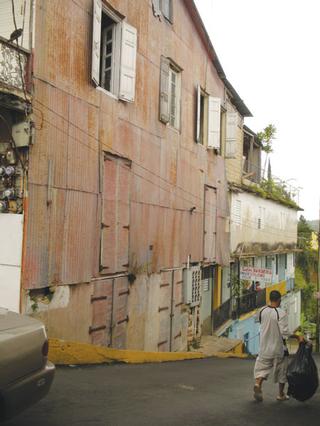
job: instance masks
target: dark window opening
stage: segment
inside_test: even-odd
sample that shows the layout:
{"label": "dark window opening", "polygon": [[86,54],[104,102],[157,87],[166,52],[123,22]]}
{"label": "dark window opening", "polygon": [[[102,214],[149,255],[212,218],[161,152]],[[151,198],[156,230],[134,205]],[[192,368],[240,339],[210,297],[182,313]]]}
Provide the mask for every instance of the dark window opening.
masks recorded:
{"label": "dark window opening", "polygon": [[115,42],[115,34],[116,22],[111,19],[106,13],[102,13],[101,36],[101,65],[100,76],[101,86],[108,91],[112,92],[113,90],[114,70]]}
{"label": "dark window opening", "polygon": [[204,125],[205,125],[204,121],[205,113],[204,115],[205,109],[205,98],[204,94],[201,94],[200,99],[200,125],[199,142],[202,144],[204,144]]}

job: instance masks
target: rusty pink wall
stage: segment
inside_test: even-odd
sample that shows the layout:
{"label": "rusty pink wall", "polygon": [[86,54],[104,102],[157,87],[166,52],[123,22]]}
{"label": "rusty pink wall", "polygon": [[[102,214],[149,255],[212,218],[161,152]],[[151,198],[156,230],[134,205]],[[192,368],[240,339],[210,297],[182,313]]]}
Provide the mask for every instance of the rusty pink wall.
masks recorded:
{"label": "rusty pink wall", "polygon": [[[195,143],[196,85],[200,84],[211,95],[224,98],[224,86],[211,62],[183,1],[174,0],[173,26],[154,17],[150,0],[114,0],[107,2],[126,17],[128,23],[137,28],[138,42],[135,103],[130,104],[118,101],[92,86],[90,81],[92,14],[92,0],[43,0],[37,3],[34,69],[34,111],[36,119],[36,139],[30,153],[29,193],[23,281],[24,288],[34,288],[57,284],[70,284],[86,282],[99,274],[100,228],[101,218],[101,197],[99,181],[101,162],[101,151],[107,151],[132,160],[130,223],[130,268],[147,272],[155,272],[164,267],[180,266],[190,253],[192,261],[201,261],[203,257],[203,209],[205,184],[217,187],[224,184],[223,168],[217,166],[217,159],[214,153]],[[172,58],[182,69],[181,132],[175,130],[159,122],[159,80],[161,55]],[[47,197],[50,178],[48,159],[52,161],[52,201]],[[190,207],[197,207],[193,214],[189,213]]]}

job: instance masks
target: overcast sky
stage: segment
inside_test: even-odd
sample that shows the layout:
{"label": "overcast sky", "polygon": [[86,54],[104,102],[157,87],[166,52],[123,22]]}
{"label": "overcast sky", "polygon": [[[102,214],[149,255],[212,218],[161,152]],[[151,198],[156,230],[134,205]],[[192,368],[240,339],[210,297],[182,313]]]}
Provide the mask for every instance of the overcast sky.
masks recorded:
{"label": "overcast sky", "polygon": [[300,204],[305,210],[304,215],[309,219],[318,218],[320,187],[319,129],[320,73],[319,44],[320,40],[320,0],[314,0],[225,0],[196,0],[196,3],[226,75],[254,116],[246,119],[246,124],[257,133],[270,123],[277,127],[277,138],[274,142],[274,152],[271,159],[272,173],[297,186],[304,187],[300,192]]}

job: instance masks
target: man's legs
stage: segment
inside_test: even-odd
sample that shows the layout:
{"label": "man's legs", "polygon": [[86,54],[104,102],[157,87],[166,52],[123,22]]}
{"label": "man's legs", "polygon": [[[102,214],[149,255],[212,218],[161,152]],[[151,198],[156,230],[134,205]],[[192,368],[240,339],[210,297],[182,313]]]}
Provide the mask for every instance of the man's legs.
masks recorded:
{"label": "man's legs", "polygon": [[286,357],[281,358],[283,359],[278,359],[276,360],[275,371],[275,382],[279,382],[279,395],[277,396],[277,400],[280,401],[285,401],[289,399],[287,395],[284,391],[287,380],[286,376],[287,372],[288,362],[288,358]]}
{"label": "man's legs", "polygon": [[254,390],[254,399],[259,402],[263,401],[262,389],[262,385],[263,381],[267,379],[273,367],[273,360],[271,359],[263,359],[258,356],[255,363],[254,372],[255,381]]}

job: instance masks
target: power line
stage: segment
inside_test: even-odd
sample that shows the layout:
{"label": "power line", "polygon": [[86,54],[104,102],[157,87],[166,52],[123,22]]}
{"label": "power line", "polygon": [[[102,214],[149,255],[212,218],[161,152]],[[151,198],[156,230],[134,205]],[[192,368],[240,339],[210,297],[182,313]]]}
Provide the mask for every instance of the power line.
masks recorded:
{"label": "power line", "polygon": [[[203,203],[204,199],[192,193],[177,185],[174,185],[170,182],[163,178],[141,165],[135,162],[136,167],[140,168],[146,171],[150,174],[172,186],[172,189],[177,189],[182,191]],[[42,120],[62,133],[81,144],[90,150],[97,154],[101,151],[85,143],[79,139],[73,136],[68,132],[63,130],[59,127],[43,117]],[[43,105],[49,110],[65,121],[67,121],[70,126],[74,127],[84,133],[88,137],[93,138],[96,142],[100,143],[99,139],[96,138],[85,131],[79,127],[70,122],[64,117],[59,114],[55,111],[50,108]],[[296,234],[290,233],[284,233],[282,229],[277,227],[273,227],[270,225],[268,225],[268,234],[275,235],[279,236],[279,231],[290,238],[296,237]],[[131,171],[134,175],[144,180],[162,190],[170,194],[172,193],[171,191],[157,183],[143,176],[136,172]],[[223,213],[226,215],[225,218],[230,217],[230,223],[238,224],[238,222],[231,219],[232,213],[231,211],[231,217],[229,210],[224,209],[212,203],[208,203],[212,208],[217,210],[217,212]],[[256,226],[251,226],[247,224],[243,223],[241,225],[254,230],[258,230],[257,225],[257,221],[248,219],[245,221],[253,223]],[[175,198],[177,198],[188,203],[194,202],[191,200],[175,194]],[[124,155],[110,146],[105,146],[113,152],[121,156]],[[276,232],[269,231],[273,228]],[[38,103],[42,104],[41,102]]]}

